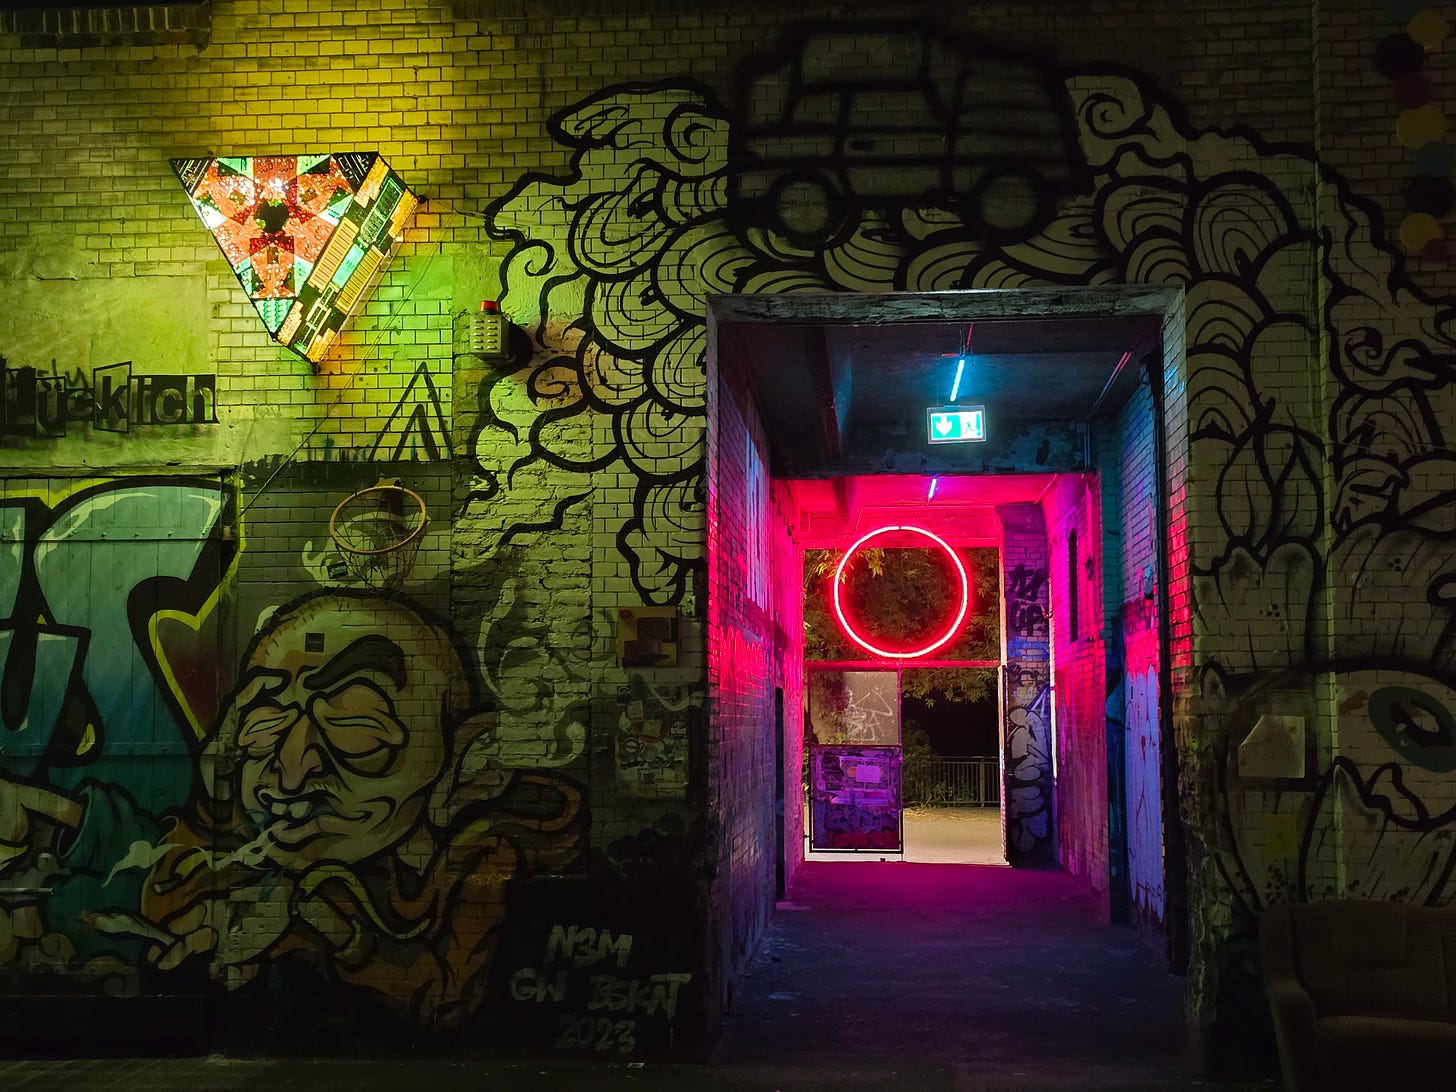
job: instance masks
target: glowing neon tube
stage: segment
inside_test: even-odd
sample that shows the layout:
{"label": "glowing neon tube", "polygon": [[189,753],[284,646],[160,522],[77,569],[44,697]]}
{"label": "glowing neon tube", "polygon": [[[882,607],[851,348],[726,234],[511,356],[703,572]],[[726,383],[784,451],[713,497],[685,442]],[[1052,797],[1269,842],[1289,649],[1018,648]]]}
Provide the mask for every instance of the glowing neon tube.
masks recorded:
{"label": "glowing neon tube", "polygon": [[[969,608],[969,580],[964,564],[953,548],[938,536],[923,528],[906,525],[897,525],[878,528],[864,535],[847,549],[835,572],[833,580],[833,608],[842,630],[851,641],[877,656],[893,659],[911,659],[924,656],[944,646],[958,634]],[[841,597],[841,583],[844,571],[857,550],[873,539],[886,534],[901,531],[921,535],[938,545],[951,559],[959,576],[961,596],[958,610],[953,621],[937,639],[922,648],[896,651],[878,647],[859,634],[847,619]]]}

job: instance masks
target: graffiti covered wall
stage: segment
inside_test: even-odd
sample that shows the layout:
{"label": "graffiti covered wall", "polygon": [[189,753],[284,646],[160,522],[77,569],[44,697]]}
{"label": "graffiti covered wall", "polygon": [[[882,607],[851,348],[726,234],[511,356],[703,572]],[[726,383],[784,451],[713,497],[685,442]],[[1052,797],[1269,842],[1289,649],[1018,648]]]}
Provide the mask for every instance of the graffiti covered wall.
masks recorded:
{"label": "graffiti covered wall", "polygon": [[[768,473],[767,444],[762,425],[741,381],[724,375],[718,383],[715,426],[710,433],[710,557],[715,559],[708,581],[709,685],[713,711],[709,737],[719,758],[710,774],[709,814],[715,817],[723,840],[716,867],[718,878],[711,892],[715,980],[723,990],[742,971],[766,925],[775,889],[775,802],[781,782],[776,776],[775,690],[783,636],[774,598],[786,581],[774,579],[772,547],[786,536]],[[799,807],[797,794],[784,800]]]}
{"label": "graffiti covered wall", "polygon": [[193,785],[191,770],[154,778],[142,756],[155,755],[185,760],[197,749],[201,721],[210,715],[219,685],[212,664],[218,648],[217,594],[233,551],[222,538],[232,503],[231,488],[218,478],[142,478],[62,481],[7,479],[0,505],[3,522],[4,655],[5,768],[12,776],[46,778],[75,787],[82,769],[125,770],[136,796],[148,807],[175,805]]}
{"label": "graffiti covered wall", "polygon": [[1003,811],[1004,841],[1008,861],[1015,865],[1047,867],[1057,863],[1054,799],[1048,557],[1045,520],[1039,507],[1030,503],[997,507],[1002,530],[1003,673],[1002,692]]}
{"label": "graffiti covered wall", "polygon": [[[0,567],[5,597],[3,700],[4,730],[0,734],[0,993],[31,993],[35,982],[52,982],[49,992],[135,998],[164,955],[159,938],[176,939],[133,916],[144,893],[141,880],[161,831],[153,817],[192,801],[206,787],[200,759],[223,685],[217,667],[225,641],[218,595],[236,556],[228,534],[235,518],[233,489],[220,478],[148,477],[72,480],[7,479],[4,484],[4,544]],[[198,1018],[185,1001],[165,1007],[177,1041],[198,1035]],[[15,1031],[43,1042],[46,1010],[22,1007]],[[199,984],[184,980],[162,992],[186,999],[198,996]]]}
{"label": "graffiti covered wall", "polygon": [[1162,716],[1159,697],[1160,643],[1158,608],[1162,538],[1159,520],[1156,451],[1153,441],[1154,409],[1149,387],[1144,381],[1129,398],[1113,426],[1118,450],[1116,528],[1120,559],[1116,617],[1120,640],[1120,679],[1110,681],[1121,686],[1122,738],[1129,906],[1132,919],[1149,937],[1160,938],[1166,903]]}
{"label": "graffiti covered wall", "polygon": [[[215,376],[215,417],[112,433],[68,410],[65,434],[9,436],[1,454],[16,493],[6,503],[5,835],[7,980],[112,996],[192,996],[332,1012],[356,1034],[432,1035],[491,1014],[545,1048],[622,1057],[700,1026],[704,985],[742,964],[771,899],[771,727],[739,736],[744,781],[710,785],[709,670],[732,663],[760,721],[776,689],[771,619],[755,617],[740,647],[712,647],[710,581],[761,608],[770,572],[708,573],[714,526],[706,465],[706,297],[711,293],[959,290],[1125,283],[1178,287],[1183,309],[1167,385],[1169,506],[1178,789],[1189,850],[1194,1017],[1217,1025],[1255,979],[1246,953],[1259,910],[1274,901],[1340,892],[1447,903],[1456,793],[1451,774],[1450,416],[1449,269],[1408,266],[1366,190],[1409,175],[1370,152],[1343,75],[1354,2],[1228,4],[1216,35],[1181,7],[1102,3],[957,12],[954,27],[828,23],[824,8],[666,11],[634,20],[585,1],[569,16],[457,18],[481,5],[411,5],[409,36],[344,4],[265,14],[255,0],[216,0],[207,35],[166,42],[26,40],[6,12],[3,117],[17,153],[1,165],[0,328],[7,365],[71,379],[130,359],[136,376]],[[427,199],[374,299],[318,375],[279,355],[165,168],[167,158],[277,143],[331,147],[347,100],[350,120]],[[383,596],[329,575],[316,491],[292,521],[282,500],[308,483],[226,482],[216,468],[306,462],[368,464],[413,459],[449,466],[432,574]],[[963,162],[865,162],[846,193],[785,180],[875,147],[871,78],[929,43],[932,67],[1038,123],[1026,157],[976,130],[970,144],[1019,169],[988,177]],[[828,72],[857,111],[836,111],[824,144],[793,158],[766,111],[808,74]],[[678,666],[623,667],[615,656],[619,609],[679,606]],[[1243,739],[1274,713],[1307,727],[1302,777],[1263,779],[1239,759]],[[455,354],[453,319],[495,297],[514,326],[507,360]],[[85,551],[110,575],[84,602],[70,566]],[[1120,689],[1112,713],[1148,722],[1143,684]],[[673,773],[646,792],[629,741]],[[733,791],[749,793],[735,837],[721,837]],[[636,884],[654,892],[659,918],[615,894]],[[358,96],[360,54],[389,96]],[[178,473],[161,486],[119,478],[122,469]],[[188,89],[237,86],[255,98],[201,97]],[[510,87],[483,87],[483,71],[511,71]],[[730,900],[718,876],[752,877]],[[905,112],[924,120],[919,83]]]}
{"label": "graffiti covered wall", "polygon": [[[228,1011],[233,1043],[286,1043],[289,1014],[329,983],[347,987],[339,1013],[367,1017],[374,1005],[424,1032],[458,1026],[484,1001],[509,881],[528,872],[559,871],[582,854],[585,805],[579,785],[556,769],[523,770],[501,744],[510,720],[485,685],[474,657],[429,604],[448,603],[449,472],[420,487],[444,512],[399,588],[380,591],[341,568],[328,536],[329,514],[338,500],[397,466],[303,465],[266,494],[252,493],[269,469],[245,476],[241,505],[230,483],[186,478],[111,479],[67,490],[12,481],[7,491],[10,612],[7,708],[17,710],[0,745],[8,852],[3,902],[7,993],[42,972],[66,994],[101,998],[114,1018],[119,1001],[152,996],[205,998]],[[350,1042],[362,1029],[314,1022],[314,1034]],[[278,1004],[284,981],[298,988]]]}
{"label": "graffiti covered wall", "polygon": [[776,480],[772,486],[771,501],[775,515],[770,555],[774,576],[774,616],[776,623],[776,663],[781,742],[777,748],[782,769],[779,778],[776,811],[782,810],[782,825],[777,829],[781,844],[776,847],[782,874],[776,877],[776,894],[786,894],[802,856],[796,848],[804,843],[805,819],[800,803],[802,797],[807,708],[805,658],[805,642],[790,636],[806,633],[803,591],[805,551],[797,536],[800,522],[790,487]]}
{"label": "graffiti covered wall", "polygon": [[[1219,937],[1227,935],[1232,892],[1218,862],[1232,846],[1214,832],[1229,822],[1228,801],[1208,796],[1198,758],[1228,730],[1221,711],[1229,669],[1260,647],[1266,627],[1313,640],[1306,605],[1296,625],[1285,620],[1291,593],[1304,601],[1323,562],[1324,492],[1315,468],[1327,453],[1355,498],[1355,465],[1389,483],[1403,481],[1408,459],[1429,459],[1442,448],[1428,427],[1396,461],[1364,455],[1378,427],[1343,418],[1357,406],[1368,422],[1381,388],[1362,391],[1357,378],[1392,350],[1397,324],[1437,313],[1411,286],[1378,287],[1396,268],[1376,216],[1306,148],[1265,144],[1256,134],[1197,128],[1176,100],[1128,70],[1091,65],[1060,71],[1049,101],[1072,119],[1086,180],[1078,196],[1058,199],[1054,216],[1012,243],[989,239],[984,222],[898,194],[849,203],[824,245],[804,246],[794,233],[826,229],[763,221],[733,205],[735,161],[718,159],[721,136],[737,122],[711,90],[682,82],[611,87],[558,114],[553,131],[620,184],[596,182],[596,200],[570,202],[583,229],[610,211],[656,254],[657,272],[695,268],[703,291],[904,290],[1125,282],[1183,287],[1185,326],[1173,341],[1169,421],[1187,419],[1186,429],[1167,436],[1177,544],[1168,595],[1175,601],[1174,666],[1182,684],[1200,667],[1205,685],[1180,689],[1179,732],[1188,779],[1183,814],[1194,830],[1201,969],[1193,989],[1204,1000],[1214,996]],[[1135,785],[1146,796],[1161,758],[1148,752],[1155,695],[1143,655],[1119,704],[1145,727],[1127,761]],[[656,289],[637,296],[639,325],[651,318],[673,332],[653,361],[670,364],[696,319]],[[1151,798],[1136,840],[1146,863],[1139,895],[1154,918],[1161,913],[1155,862],[1162,848]],[[1344,355],[1323,373],[1331,396],[1329,432],[1345,440],[1328,450],[1318,436],[1325,428],[1302,380],[1322,357],[1320,329],[1330,350]],[[672,162],[674,183],[629,206],[626,197],[654,177],[631,166],[646,157],[655,171]],[[1323,314],[1309,308],[1316,258],[1327,289]],[[1178,619],[1177,604],[1187,602],[1189,572],[1196,601],[1192,629]],[[1446,380],[1431,378],[1418,390],[1424,407]],[[1364,627],[1377,645],[1376,629],[1347,611],[1343,624]],[[1128,639],[1152,632],[1150,618],[1139,616]],[[682,121],[682,130],[657,126],[661,116]],[[533,299],[524,314],[544,330]],[[1318,234],[1320,219],[1339,228],[1326,238]],[[592,298],[606,303],[611,279]],[[1308,648],[1302,659],[1328,658]]]}

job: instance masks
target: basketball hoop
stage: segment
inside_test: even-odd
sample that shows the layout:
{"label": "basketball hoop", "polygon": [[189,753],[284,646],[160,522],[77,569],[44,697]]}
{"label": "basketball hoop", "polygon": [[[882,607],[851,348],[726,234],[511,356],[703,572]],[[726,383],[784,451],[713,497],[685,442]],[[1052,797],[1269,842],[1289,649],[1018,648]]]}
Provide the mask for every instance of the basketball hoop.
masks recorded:
{"label": "basketball hoop", "polygon": [[400,484],[380,484],[356,492],[340,502],[330,517],[329,533],[348,572],[358,581],[369,587],[384,590],[396,590],[410,573],[429,521],[425,504],[418,494]]}

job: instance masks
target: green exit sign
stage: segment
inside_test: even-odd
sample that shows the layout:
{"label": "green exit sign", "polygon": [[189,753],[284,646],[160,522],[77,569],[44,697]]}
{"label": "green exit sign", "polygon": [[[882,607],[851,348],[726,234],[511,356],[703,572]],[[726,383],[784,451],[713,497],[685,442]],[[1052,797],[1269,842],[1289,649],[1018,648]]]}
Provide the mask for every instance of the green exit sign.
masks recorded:
{"label": "green exit sign", "polygon": [[930,408],[927,411],[928,442],[932,444],[978,442],[986,439],[984,406]]}

